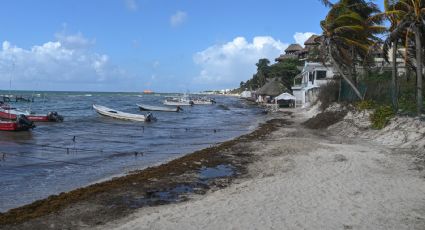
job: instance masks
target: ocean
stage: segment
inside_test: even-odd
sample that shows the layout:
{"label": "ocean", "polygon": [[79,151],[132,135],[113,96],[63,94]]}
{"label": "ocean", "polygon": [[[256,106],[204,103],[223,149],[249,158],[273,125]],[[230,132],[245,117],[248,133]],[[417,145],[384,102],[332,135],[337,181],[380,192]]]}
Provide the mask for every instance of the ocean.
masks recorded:
{"label": "ocean", "polygon": [[[254,130],[265,118],[260,109],[237,98],[213,95],[217,103],[213,105],[196,105],[192,107],[183,107],[184,111],[178,113],[152,112],[158,121],[148,123],[117,120],[99,115],[92,109],[92,103],[131,113],[143,114],[147,113],[139,110],[135,103],[161,105],[166,96],[177,96],[178,94],[103,93],[94,92],[26,92],[27,96],[34,96],[34,103],[22,102],[11,104],[21,109],[34,111],[38,114],[46,114],[50,111],[55,111],[64,116],[66,121],[59,123],[36,123],[37,127],[31,131],[23,132],[0,132],[0,213],[46,197],[121,175],[133,170],[141,169],[166,162],[197,150],[205,148],[236,137]],[[17,94],[23,92],[11,92]]]}

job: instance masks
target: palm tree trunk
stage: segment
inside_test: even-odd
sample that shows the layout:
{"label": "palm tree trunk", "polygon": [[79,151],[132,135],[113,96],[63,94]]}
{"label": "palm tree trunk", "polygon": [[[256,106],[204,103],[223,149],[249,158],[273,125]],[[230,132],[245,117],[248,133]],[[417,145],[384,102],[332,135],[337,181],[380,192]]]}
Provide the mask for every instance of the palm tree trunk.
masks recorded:
{"label": "palm tree trunk", "polygon": [[391,87],[391,91],[392,103],[394,111],[397,112],[398,110],[398,82],[397,75],[398,77],[397,68],[397,52],[398,48],[397,45],[397,41],[393,43],[392,63],[392,74]]}
{"label": "palm tree trunk", "polygon": [[[364,100],[364,98],[363,96],[352,81],[351,80],[351,79],[346,76],[339,65],[335,60],[332,55],[329,55],[332,63],[335,65],[332,65],[336,68],[337,72],[339,72],[341,76],[350,86],[354,91],[359,98],[359,99]],[[331,53],[330,51],[329,53]]]}
{"label": "palm tree trunk", "polygon": [[418,115],[420,115],[422,111],[423,107],[422,86],[422,71],[423,67],[422,58],[423,58],[422,51],[421,36],[420,31],[418,27],[416,27],[415,30],[415,39],[416,55],[416,59],[417,69],[416,67],[417,75],[417,111]]}

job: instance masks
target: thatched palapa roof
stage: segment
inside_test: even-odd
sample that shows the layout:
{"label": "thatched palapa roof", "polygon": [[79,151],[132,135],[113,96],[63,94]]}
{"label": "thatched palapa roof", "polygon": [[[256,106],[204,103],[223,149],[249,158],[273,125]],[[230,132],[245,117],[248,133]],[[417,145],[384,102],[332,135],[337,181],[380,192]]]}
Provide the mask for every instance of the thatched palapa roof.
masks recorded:
{"label": "thatched palapa roof", "polygon": [[285,51],[286,53],[290,52],[288,53],[300,51],[304,48],[300,45],[298,44],[291,44]]}
{"label": "thatched palapa roof", "polygon": [[259,95],[263,95],[270,96],[274,97],[279,95],[283,93],[283,92],[287,92],[289,90],[283,85],[284,84],[276,79],[271,79],[262,87],[256,91],[256,94]]}
{"label": "thatched palapa roof", "polygon": [[275,58],[275,61],[280,62],[278,61],[282,61],[286,59],[297,59],[298,57],[298,55],[296,54],[283,54],[281,55],[277,58]]}
{"label": "thatched palapa roof", "polygon": [[312,35],[311,37],[307,39],[304,43],[304,45],[308,46],[309,45],[317,45],[320,43],[315,40],[320,36],[316,35]]}

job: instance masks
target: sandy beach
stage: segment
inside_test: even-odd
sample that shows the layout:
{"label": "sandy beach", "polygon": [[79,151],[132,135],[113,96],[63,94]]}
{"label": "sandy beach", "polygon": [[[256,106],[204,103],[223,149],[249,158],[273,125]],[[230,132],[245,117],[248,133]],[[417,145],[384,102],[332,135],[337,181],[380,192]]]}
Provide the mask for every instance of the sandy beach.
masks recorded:
{"label": "sandy beach", "polygon": [[[58,196],[18,210],[14,210],[15,223],[6,222],[13,219],[10,213],[0,216],[3,224],[0,229],[197,229],[425,229],[425,175],[423,160],[423,151],[386,145],[371,139],[361,139],[360,135],[348,137],[342,133],[341,126],[347,133],[348,127],[342,121],[327,129],[307,129],[301,124],[316,113],[313,111],[295,110],[275,113],[273,119],[252,133],[215,147],[201,151],[163,165],[124,177]],[[208,167],[216,168],[224,165],[234,169],[235,173],[212,178],[204,183],[199,172]],[[158,192],[170,194],[183,185],[187,186],[185,190],[161,199]],[[144,203],[137,206],[137,197],[142,198]],[[27,218],[18,218],[23,213]],[[54,208],[53,212],[43,210]],[[30,216],[38,212],[39,216]]]}
{"label": "sandy beach", "polygon": [[425,175],[412,152],[392,149],[369,140],[339,136],[325,130],[308,130],[301,127],[299,123],[306,119],[296,113],[292,125],[283,127],[269,135],[265,141],[253,141],[249,147],[259,159],[248,167],[247,177],[237,180],[227,188],[210,192],[206,196],[197,197],[188,202],[144,209],[124,219],[100,227],[99,229],[275,229],[425,229]]}

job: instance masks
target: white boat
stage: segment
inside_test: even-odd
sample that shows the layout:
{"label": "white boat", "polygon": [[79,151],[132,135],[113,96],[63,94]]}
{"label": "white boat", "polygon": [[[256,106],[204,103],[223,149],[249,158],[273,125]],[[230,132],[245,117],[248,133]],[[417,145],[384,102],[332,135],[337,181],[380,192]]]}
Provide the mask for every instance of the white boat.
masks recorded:
{"label": "white boat", "polygon": [[189,98],[185,97],[168,97],[164,100],[163,104],[165,105],[176,106],[192,106],[194,104],[193,101],[189,100]]}
{"label": "white boat", "polygon": [[191,98],[191,102],[192,101],[194,105],[210,105],[216,103],[214,99],[203,97],[199,97],[201,98]]}
{"label": "white boat", "polygon": [[135,104],[141,109],[139,110],[150,111],[154,111],[171,112],[180,112],[178,111],[182,110],[180,106],[172,107],[158,106],[154,106],[143,104]]}
{"label": "white boat", "polygon": [[113,118],[126,120],[135,121],[143,121],[148,122],[153,120],[153,114],[149,113],[145,115],[135,114],[118,111],[104,106],[93,104],[93,109],[98,113],[104,116],[112,117]]}

